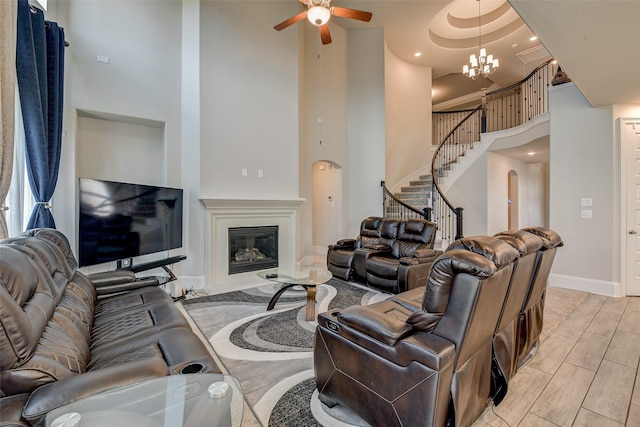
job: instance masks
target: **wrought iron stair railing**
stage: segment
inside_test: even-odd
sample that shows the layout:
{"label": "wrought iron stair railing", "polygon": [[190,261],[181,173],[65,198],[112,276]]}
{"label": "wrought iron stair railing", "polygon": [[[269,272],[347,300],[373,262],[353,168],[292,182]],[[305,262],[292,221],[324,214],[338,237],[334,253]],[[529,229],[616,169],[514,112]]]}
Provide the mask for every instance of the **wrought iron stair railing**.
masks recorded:
{"label": "wrought iron stair railing", "polygon": [[414,218],[423,218],[429,220],[431,220],[432,207],[426,207],[421,210],[411,206],[397,198],[386,186],[385,181],[381,181],[381,186],[383,189],[383,211],[385,217],[395,218],[403,220]]}
{"label": "wrought iron stair railing", "polygon": [[438,225],[441,239],[450,242],[459,238],[463,237],[463,208],[454,206],[444,194],[440,184],[453,164],[470,149],[472,149],[474,143],[480,140],[480,134],[482,123],[482,106],[479,106],[466,115],[449,133],[437,147],[432,160],[431,171],[433,179],[433,199],[432,203],[434,220]]}

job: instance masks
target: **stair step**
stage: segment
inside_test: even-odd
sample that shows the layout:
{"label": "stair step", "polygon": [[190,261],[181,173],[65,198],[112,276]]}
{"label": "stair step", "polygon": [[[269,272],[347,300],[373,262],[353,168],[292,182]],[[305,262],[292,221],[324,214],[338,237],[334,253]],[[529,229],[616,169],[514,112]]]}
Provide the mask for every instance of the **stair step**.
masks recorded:
{"label": "stair step", "polygon": [[412,185],[407,187],[408,186],[401,187],[401,193],[406,192],[427,192],[431,190],[431,186],[429,185]]}

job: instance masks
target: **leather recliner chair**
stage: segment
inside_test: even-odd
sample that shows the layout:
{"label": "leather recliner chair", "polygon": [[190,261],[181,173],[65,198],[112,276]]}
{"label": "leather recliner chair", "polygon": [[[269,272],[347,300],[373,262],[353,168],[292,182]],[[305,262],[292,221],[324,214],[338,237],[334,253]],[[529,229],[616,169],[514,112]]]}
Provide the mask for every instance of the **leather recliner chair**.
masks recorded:
{"label": "leather recliner chair", "polygon": [[515,265],[507,297],[504,303],[501,316],[493,339],[494,353],[494,363],[492,367],[494,373],[495,389],[493,393],[493,401],[497,406],[507,394],[509,381],[516,372],[517,366],[519,327],[519,315],[530,289],[535,270],[538,252],[542,246],[542,240],[533,234],[520,230],[499,232],[495,237],[508,243],[520,253]]}
{"label": "leather recliner chair", "polygon": [[355,250],[362,247],[367,244],[378,242],[381,235],[380,224],[382,221],[382,217],[368,217],[361,222],[360,231],[356,239],[343,239],[339,241],[334,245],[329,245],[327,255],[327,267],[333,276],[347,281],[351,280],[352,274],[352,263]]}
{"label": "leather recliner chair", "polygon": [[517,365],[518,369],[525,365],[537,352],[540,335],[543,325],[544,302],[547,284],[553,262],[556,254],[557,248],[563,246],[563,242],[559,234],[550,229],[542,227],[531,227],[522,229],[539,237],[542,241],[542,246],[537,253],[536,266],[528,294],[520,311]]}
{"label": "leather recliner chair", "polygon": [[368,284],[367,279],[367,263],[370,257],[378,255],[390,255],[397,238],[401,222],[397,219],[389,218],[384,218],[380,223],[379,227],[380,233],[380,238],[375,241],[371,241],[354,251],[353,266],[353,272],[352,279],[357,282]]}
{"label": "leather recliner chair", "polygon": [[[375,425],[443,426],[452,420],[457,426],[468,426],[482,413],[491,397],[491,374],[492,340],[510,281],[514,261],[519,253],[504,241],[488,236],[469,239],[461,247],[448,250],[433,262],[426,286],[369,306],[353,306],[342,311],[336,310],[319,315],[315,337],[314,358],[315,375],[320,400],[328,406],[345,405],[366,421]],[[423,296],[419,309],[411,304],[421,291]]]}
{"label": "leather recliner chair", "polygon": [[437,227],[435,223],[422,219],[410,219],[400,222],[397,237],[392,246],[391,251],[369,256],[365,263],[367,285],[392,293],[397,294],[426,284],[430,266],[441,252],[433,249]]}

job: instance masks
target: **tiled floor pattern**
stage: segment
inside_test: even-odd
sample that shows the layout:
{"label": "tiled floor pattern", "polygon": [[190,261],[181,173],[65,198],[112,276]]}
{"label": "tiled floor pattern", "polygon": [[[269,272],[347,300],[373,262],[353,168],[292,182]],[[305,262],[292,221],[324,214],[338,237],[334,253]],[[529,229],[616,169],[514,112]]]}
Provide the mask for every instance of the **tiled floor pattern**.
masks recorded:
{"label": "tiled floor pattern", "polygon": [[637,372],[640,358],[640,297],[616,298],[550,287],[547,292],[543,330],[538,354],[512,378],[507,396],[499,406],[488,408],[478,421],[474,422],[474,427],[495,426],[543,427],[562,426],[640,426],[640,377]]}

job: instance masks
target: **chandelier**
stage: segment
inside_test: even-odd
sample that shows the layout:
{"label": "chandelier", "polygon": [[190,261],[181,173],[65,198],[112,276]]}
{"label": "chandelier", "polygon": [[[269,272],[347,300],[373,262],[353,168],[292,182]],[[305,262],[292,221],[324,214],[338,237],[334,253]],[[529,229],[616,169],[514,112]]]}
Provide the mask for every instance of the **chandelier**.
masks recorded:
{"label": "chandelier", "polygon": [[481,40],[481,23],[480,0],[478,0],[478,25],[479,35],[478,39],[479,43],[479,55],[471,54],[469,60],[469,64],[465,64],[463,67],[463,74],[474,80],[481,76],[486,77],[490,74],[496,71],[499,66],[499,60],[491,55],[487,55],[486,49],[482,47]]}

